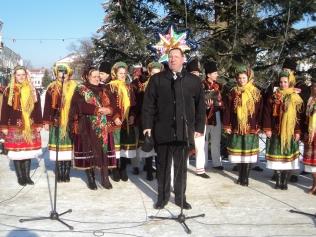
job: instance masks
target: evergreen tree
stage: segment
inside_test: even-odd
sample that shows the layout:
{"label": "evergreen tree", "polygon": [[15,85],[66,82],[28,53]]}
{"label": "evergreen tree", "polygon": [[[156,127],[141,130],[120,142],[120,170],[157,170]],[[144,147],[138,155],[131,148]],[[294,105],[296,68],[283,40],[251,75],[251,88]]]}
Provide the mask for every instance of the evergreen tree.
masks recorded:
{"label": "evergreen tree", "polygon": [[196,55],[202,58],[202,62],[208,59],[216,60],[223,75],[229,78],[236,63],[247,63],[255,69],[258,86],[264,87],[267,85],[266,81],[270,81],[275,78],[276,65],[281,65],[286,57],[292,57],[298,60],[307,60],[315,64],[316,58],[314,53],[316,49],[315,39],[316,31],[315,27],[299,29],[295,28],[295,24],[306,18],[315,23],[315,5],[313,0],[296,1],[288,0],[238,0],[234,1],[224,0],[135,0],[111,0],[104,4],[105,14],[105,24],[100,30],[103,34],[100,39],[94,38],[96,54],[100,60],[104,59],[113,62],[122,60],[128,63],[142,62],[152,54],[146,47],[158,43],[157,32],[161,32],[172,24],[179,30],[190,29],[189,39],[196,42],[197,50],[190,52],[190,55]]}
{"label": "evergreen tree", "polygon": [[110,0],[103,5],[106,15],[104,21],[104,25],[98,31],[104,35],[100,38],[94,38],[93,40],[99,60],[105,60],[113,63],[120,60],[130,63],[135,63],[145,61],[143,60],[151,54],[146,47],[150,44],[154,34],[160,27],[159,18],[155,12],[155,6],[148,1],[114,0]]}
{"label": "evergreen tree", "polygon": [[42,81],[42,86],[45,90],[47,87],[52,81],[53,80],[48,70],[46,69],[45,68],[44,75]]}

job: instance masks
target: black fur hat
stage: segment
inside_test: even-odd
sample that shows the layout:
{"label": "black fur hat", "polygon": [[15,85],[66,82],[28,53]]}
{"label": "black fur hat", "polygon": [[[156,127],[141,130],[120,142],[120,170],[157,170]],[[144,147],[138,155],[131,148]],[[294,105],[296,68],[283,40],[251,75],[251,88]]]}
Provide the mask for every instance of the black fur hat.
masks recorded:
{"label": "black fur hat", "polygon": [[295,60],[294,59],[286,58],[283,64],[282,68],[284,69],[285,68],[293,70],[291,71],[296,71],[297,64]]}
{"label": "black fur hat", "polygon": [[212,61],[207,61],[204,65],[205,74],[207,75],[208,73],[212,73],[218,71],[217,67],[216,62]]}
{"label": "black fur hat", "polygon": [[196,58],[194,58],[190,60],[187,64],[186,68],[188,72],[191,72],[196,71],[201,72],[201,68],[199,60]]}
{"label": "black fur hat", "polygon": [[105,61],[101,63],[99,67],[99,71],[102,72],[104,72],[108,74],[111,74],[111,64],[108,62]]}

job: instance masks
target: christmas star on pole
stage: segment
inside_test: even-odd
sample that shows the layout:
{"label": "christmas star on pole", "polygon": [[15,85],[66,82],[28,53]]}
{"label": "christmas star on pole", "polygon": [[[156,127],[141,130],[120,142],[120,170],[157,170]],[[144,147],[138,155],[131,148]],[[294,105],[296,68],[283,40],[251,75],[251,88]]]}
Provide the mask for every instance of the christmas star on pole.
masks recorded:
{"label": "christmas star on pole", "polygon": [[160,54],[159,62],[164,62],[168,61],[168,54],[170,50],[174,48],[178,48],[182,50],[182,52],[184,52],[191,49],[190,48],[186,42],[187,32],[182,32],[178,33],[174,31],[173,27],[172,25],[169,29],[168,33],[165,35],[159,34],[160,40],[157,44],[153,46],[158,52],[159,56]]}

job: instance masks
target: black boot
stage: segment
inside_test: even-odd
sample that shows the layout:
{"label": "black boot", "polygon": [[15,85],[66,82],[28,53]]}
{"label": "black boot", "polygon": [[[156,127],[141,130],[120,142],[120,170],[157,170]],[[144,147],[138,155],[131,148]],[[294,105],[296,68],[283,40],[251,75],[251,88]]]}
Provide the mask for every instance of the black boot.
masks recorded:
{"label": "black boot", "polygon": [[251,168],[251,163],[245,163],[244,166],[244,172],[242,185],[244,186],[248,186],[249,184],[249,176]]}
{"label": "black boot", "polygon": [[276,189],[280,189],[281,187],[281,182],[282,184],[281,179],[281,172],[278,170],[277,170],[274,172],[276,183],[274,188]]}
{"label": "black boot", "polygon": [[57,182],[63,182],[63,165],[62,161],[58,161],[57,164],[57,174],[54,175],[57,175]]}
{"label": "black boot", "polygon": [[237,165],[234,165],[238,168],[239,172],[239,175],[237,180],[236,183],[242,185],[244,171],[244,167],[243,164],[240,163],[237,167]]}
{"label": "black boot", "polygon": [[105,177],[104,175],[101,179],[101,185],[106,189],[112,189],[113,188],[108,176]]}
{"label": "black boot", "polygon": [[18,181],[18,182],[21,186],[25,186],[26,185],[26,181],[23,176],[22,173],[21,162],[23,162],[19,160],[15,160],[13,161],[15,168],[16,173]]}
{"label": "black boot", "polygon": [[64,171],[63,169],[64,173],[63,174],[64,182],[70,182],[70,173],[71,165],[71,161],[64,161]]}
{"label": "black boot", "polygon": [[288,185],[289,171],[285,170],[281,172],[281,187],[279,187],[283,190],[287,190],[288,189]]}
{"label": "black boot", "polygon": [[112,171],[112,177],[113,181],[118,182],[119,182],[121,178],[119,170],[119,168],[114,168]]}
{"label": "black boot", "polygon": [[87,169],[86,172],[87,177],[88,181],[88,188],[92,190],[96,190],[97,188],[97,184],[96,186],[95,179],[94,170],[92,169]]}
{"label": "black boot", "polygon": [[101,185],[106,189],[112,189],[112,184],[110,183],[109,176],[108,162],[107,157],[105,157],[106,161],[105,159],[105,165],[104,163],[102,167],[101,168]]}
{"label": "black boot", "polygon": [[127,159],[128,158],[121,157],[120,160],[120,177],[122,181],[128,181],[128,177],[126,169]]}
{"label": "black boot", "polygon": [[[26,183],[27,184],[34,185],[34,183],[31,178],[30,175],[31,159],[28,159],[24,161],[24,176]],[[23,175],[23,172],[22,173]]]}
{"label": "black boot", "polygon": [[152,161],[152,157],[148,157],[150,158],[146,158],[145,161],[146,172],[147,172],[146,178],[148,181],[152,181],[153,180],[153,176]]}

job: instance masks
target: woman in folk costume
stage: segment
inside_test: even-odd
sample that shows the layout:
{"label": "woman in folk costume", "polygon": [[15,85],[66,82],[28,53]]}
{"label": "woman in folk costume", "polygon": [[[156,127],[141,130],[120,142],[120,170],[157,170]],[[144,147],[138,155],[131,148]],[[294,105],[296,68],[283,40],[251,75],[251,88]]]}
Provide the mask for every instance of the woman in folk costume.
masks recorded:
{"label": "woman in folk costume", "polygon": [[[77,83],[71,78],[73,71],[68,64],[59,64],[54,66],[54,72],[56,79],[48,86],[45,98],[45,101],[43,117],[44,128],[49,131],[49,138],[48,147],[50,160],[56,161],[56,145],[58,141],[58,145],[57,181],[60,182],[70,182],[70,174],[71,162],[73,154],[72,149],[73,149],[72,142],[69,136],[69,132],[68,123],[71,100],[75,90]],[[59,130],[59,138],[56,137],[57,127]]]}
{"label": "woman in folk costume", "polygon": [[257,163],[257,155],[259,151],[259,138],[258,133],[260,129],[259,120],[260,122],[261,98],[260,92],[253,84],[253,71],[245,65],[241,65],[236,68],[236,74],[237,86],[234,87],[230,93],[227,105],[224,112],[223,121],[224,128],[226,133],[230,134],[229,142],[227,148],[230,162],[235,163],[240,163],[239,174],[237,182],[238,183],[243,186],[248,186],[249,180],[249,174],[252,163]]}
{"label": "woman in folk costume", "polygon": [[295,78],[292,72],[282,71],[279,77],[279,87],[267,100],[264,106],[263,115],[263,129],[267,135],[266,152],[267,168],[272,169],[276,171],[276,183],[275,188],[285,190],[287,189],[288,176],[290,171],[295,169],[299,169],[299,163],[298,159],[299,155],[299,146],[298,141],[300,138],[300,120],[303,102],[301,98],[298,94],[298,90],[294,88],[295,82]]}
{"label": "woman in folk costume", "polygon": [[94,68],[90,68],[84,75],[85,82],[77,86],[71,102],[70,121],[70,126],[72,131],[74,144],[74,167],[78,169],[82,169],[86,171],[89,189],[96,190],[97,186],[95,182],[95,168],[101,168],[101,185],[108,190],[112,188],[108,175],[107,143],[108,138],[106,114],[111,114],[111,108],[102,107],[102,97],[103,93],[101,84],[99,86],[100,78],[99,71]]}
{"label": "woman in folk costume", "polygon": [[108,84],[112,90],[116,92],[117,96],[117,102],[121,112],[120,119],[122,123],[121,128],[117,128],[113,133],[116,153],[116,158],[120,159],[119,169],[113,169],[113,177],[114,181],[119,181],[120,178],[123,181],[127,181],[128,179],[126,168],[128,158],[136,158],[136,139],[134,127],[134,123],[136,111],[136,106],[134,91],[130,85],[126,84],[127,72],[127,64],[123,62],[118,62],[113,65],[111,72],[111,76],[112,80]]}
{"label": "woman in folk costume", "polygon": [[306,118],[304,123],[303,130],[305,134],[304,143],[304,151],[303,162],[305,167],[305,171],[311,173],[312,173],[313,180],[313,184],[311,189],[310,189],[309,193],[314,194],[316,194],[316,78],[314,77],[313,79],[312,77],[311,95],[308,101],[305,114]]}
{"label": "woman in folk costume", "polygon": [[150,181],[153,180],[153,174],[152,161],[154,156],[157,156],[153,148],[150,152],[147,152],[143,151],[141,147],[144,143],[144,138],[141,119],[141,110],[143,103],[144,93],[150,79],[154,74],[158,73],[163,70],[163,66],[161,63],[157,62],[152,62],[147,65],[147,67],[148,77],[141,77],[137,79],[134,79],[131,84],[134,89],[135,93],[136,101],[137,112],[135,120],[136,120],[135,124],[140,132],[138,132],[138,139],[137,158],[145,158],[145,164],[144,169],[146,172],[146,179]]}
{"label": "woman in folk costume", "polygon": [[42,154],[40,131],[42,127],[42,115],[39,95],[35,90],[30,81],[27,75],[27,71],[25,67],[17,66],[14,70],[9,86],[4,91],[1,113],[0,127],[5,137],[4,147],[8,150],[8,158],[13,160],[14,165],[19,184],[23,186],[27,184],[34,184],[30,177],[30,173],[31,159],[37,157]]}

